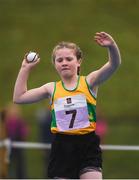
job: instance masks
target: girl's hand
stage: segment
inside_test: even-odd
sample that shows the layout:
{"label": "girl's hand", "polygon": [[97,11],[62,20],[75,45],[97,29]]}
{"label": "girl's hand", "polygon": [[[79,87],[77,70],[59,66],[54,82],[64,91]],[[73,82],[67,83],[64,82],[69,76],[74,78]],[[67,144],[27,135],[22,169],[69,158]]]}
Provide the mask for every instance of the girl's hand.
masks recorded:
{"label": "girl's hand", "polygon": [[110,35],[104,32],[97,32],[94,38],[98,45],[105,47],[109,47],[113,45],[115,41],[114,40]]}
{"label": "girl's hand", "polygon": [[22,65],[22,67],[26,67],[30,69],[35,66],[36,66],[36,63],[37,65],[40,61],[39,55],[38,54],[38,59],[36,61],[30,62],[27,61],[27,57],[28,53],[26,53],[23,60]]}

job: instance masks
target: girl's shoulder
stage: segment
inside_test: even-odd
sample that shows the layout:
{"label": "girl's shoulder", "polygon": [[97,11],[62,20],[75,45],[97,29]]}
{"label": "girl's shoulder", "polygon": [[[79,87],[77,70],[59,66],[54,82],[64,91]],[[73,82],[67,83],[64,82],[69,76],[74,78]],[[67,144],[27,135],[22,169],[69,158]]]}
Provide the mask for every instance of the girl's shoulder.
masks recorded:
{"label": "girl's shoulder", "polygon": [[55,82],[50,82],[48,83],[47,83],[43,85],[46,91],[49,95],[52,95],[54,91],[55,87]]}

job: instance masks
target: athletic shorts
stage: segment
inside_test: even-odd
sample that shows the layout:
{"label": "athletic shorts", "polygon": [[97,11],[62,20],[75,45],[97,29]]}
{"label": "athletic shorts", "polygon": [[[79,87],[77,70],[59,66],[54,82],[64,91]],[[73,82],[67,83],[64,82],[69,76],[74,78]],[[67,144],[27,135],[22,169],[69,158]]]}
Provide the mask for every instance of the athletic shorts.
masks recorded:
{"label": "athletic shorts", "polygon": [[96,132],[91,132],[91,133],[83,135],[72,135],[56,134],[53,143],[52,142],[52,147],[50,157],[48,168],[48,177],[52,179],[53,178],[63,178],[74,179],[78,179],[81,174],[85,173],[85,169],[88,173],[87,169],[93,169],[93,168],[101,171],[102,167],[102,154],[99,144],[100,146],[100,140],[99,136],[94,133]]}

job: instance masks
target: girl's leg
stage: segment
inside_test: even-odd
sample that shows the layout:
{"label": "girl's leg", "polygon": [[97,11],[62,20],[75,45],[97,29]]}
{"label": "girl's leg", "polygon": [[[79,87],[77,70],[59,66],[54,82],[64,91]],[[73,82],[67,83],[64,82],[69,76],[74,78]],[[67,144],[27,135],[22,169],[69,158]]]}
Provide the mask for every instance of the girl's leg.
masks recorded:
{"label": "girl's leg", "polygon": [[102,180],[102,172],[93,170],[93,171],[86,172],[80,175],[80,179],[101,179]]}

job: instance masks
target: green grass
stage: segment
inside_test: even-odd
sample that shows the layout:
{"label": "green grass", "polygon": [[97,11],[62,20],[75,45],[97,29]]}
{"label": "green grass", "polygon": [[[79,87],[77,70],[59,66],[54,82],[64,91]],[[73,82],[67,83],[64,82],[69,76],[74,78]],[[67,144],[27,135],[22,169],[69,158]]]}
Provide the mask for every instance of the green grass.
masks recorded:
{"label": "green grass", "polygon": [[[1,40],[0,47],[1,66],[0,67],[0,94],[1,92],[0,108],[4,107],[9,101],[12,101],[12,97],[14,85],[24,54],[31,50],[35,50],[39,52],[41,58],[41,62],[33,71],[30,76],[27,87],[32,88],[40,86],[46,82],[58,80],[59,78],[55,71],[51,61],[51,53],[53,48],[58,42],[63,40],[68,41],[72,41],[78,44],[84,52],[84,60],[82,66],[82,74],[86,74],[102,66],[107,60],[107,50],[96,45],[93,39],[95,32],[100,31],[105,31],[113,35],[119,46],[121,52],[122,62],[120,69],[116,72],[114,76],[100,87],[98,95],[98,105],[106,116],[109,124],[109,133],[106,139],[106,143],[113,144],[134,144],[138,145],[138,125],[139,111],[137,110],[139,100],[138,91],[139,93],[138,76],[139,59],[138,50],[138,33],[139,25],[138,21],[139,13],[139,1],[135,0],[62,0],[6,0],[0,0],[0,20],[1,24],[0,33]],[[104,178],[139,178],[137,168],[139,164],[136,160],[139,158],[138,152],[104,152]],[[37,104],[29,105],[22,105],[24,118],[26,119],[30,127],[30,133],[28,141],[38,141],[38,129],[37,122],[34,115],[37,109],[43,106],[47,106],[48,101],[44,101]],[[30,178],[42,178],[41,153],[39,150],[28,150],[27,154],[29,174]],[[37,170],[33,171],[36,166]]]}
{"label": "green grass", "polygon": [[139,155],[137,151],[129,151],[125,152],[121,151],[105,151],[103,155],[104,159],[103,170],[105,180],[106,179],[137,179],[139,178],[138,169],[138,161]]}

